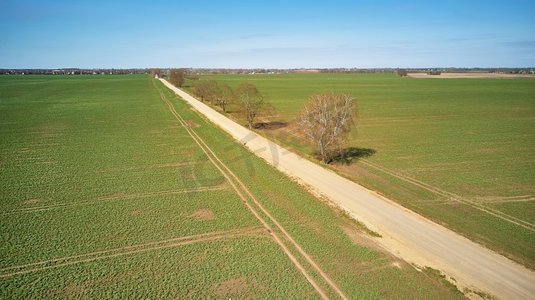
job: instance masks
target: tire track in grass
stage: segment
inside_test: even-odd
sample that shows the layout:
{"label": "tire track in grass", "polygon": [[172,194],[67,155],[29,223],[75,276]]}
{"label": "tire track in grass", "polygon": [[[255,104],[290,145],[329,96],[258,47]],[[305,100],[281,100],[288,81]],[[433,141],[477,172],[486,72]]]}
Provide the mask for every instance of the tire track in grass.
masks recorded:
{"label": "tire track in grass", "polygon": [[522,196],[507,196],[503,197],[499,196],[477,197],[476,196],[475,200],[480,201],[487,204],[496,204],[507,203],[526,202],[535,201],[535,196],[531,195],[524,195]]}
{"label": "tire track in grass", "polygon": [[232,230],[208,233],[182,237],[178,237],[141,244],[127,246],[119,248],[98,251],[77,255],[52,259],[43,261],[7,267],[0,269],[0,279],[9,278],[18,275],[71,265],[111,258],[144,252],[176,247],[191,244],[245,236],[266,234],[266,229],[259,226],[242,228]]}
{"label": "tire track in grass", "polygon": [[520,219],[492,208],[486,207],[474,201],[465,199],[453,193],[441,189],[426,183],[391,170],[377,164],[364,159],[360,161],[366,165],[381,171],[406,182],[408,182],[419,187],[436,194],[447,198],[447,199],[471,206],[479,210],[510,223],[524,228],[532,232],[535,232],[535,225],[529,222]]}
{"label": "tire track in grass", "polygon": [[340,289],[289,234],[282,226],[259,202],[256,198],[245,185],[217,156],[203,140],[192,130],[159,88],[156,85],[154,80],[153,85],[160,95],[161,100],[168,106],[170,111],[180,123],[188,132],[192,138],[199,146],[213,164],[227,180],[246,206],[251,212],[271,234],[276,243],[281,247],[284,252],[314,288],[322,299],[329,299],[326,293],[291,252],[272,228],[260,215],[258,211],[253,207],[253,203],[273,223],[282,234],[285,239],[289,242],[316,272],[330,287],[341,299],[349,299]]}
{"label": "tire track in grass", "polygon": [[163,191],[140,193],[128,194],[124,195],[110,196],[99,197],[95,199],[91,200],[81,201],[70,203],[57,204],[45,206],[37,206],[25,208],[17,209],[5,212],[0,214],[0,215],[4,215],[16,213],[41,212],[55,209],[64,208],[87,205],[103,203],[112,201],[123,200],[128,200],[149,197],[154,196],[177,195],[175,194],[192,193],[211,191],[224,190],[226,187],[222,185],[217,185],[219,186],[204,187],[181,189],[177,190]]}

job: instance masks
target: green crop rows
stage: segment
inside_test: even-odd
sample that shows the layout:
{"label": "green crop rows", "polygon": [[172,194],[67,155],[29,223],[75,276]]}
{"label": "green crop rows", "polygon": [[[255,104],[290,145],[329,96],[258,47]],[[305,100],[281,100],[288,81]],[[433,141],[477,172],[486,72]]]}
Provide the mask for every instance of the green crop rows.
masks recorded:
{"label": "green crop rows", "polygon": [[195,131],[245,184],[297,242],[339,286],[350,298],[456,298],[460,296],[441,281],[440,276],[429,276],[370,246],[357,245],[352,238],[366,236],[354,223],[257,158],[199,116],[160,84],[145,76],[0,76],[0,149],[1,153],[0,168],[0,298],[248,298],[317,298],[314,289],[248,209],[223,177],[171,113],[160,97],[159,90]]}
{"label": "green crop rows", "polygon": [[[312,151],[296,133],[295,119],[309,95],[326,91],[352,94],[358,101],[358,128],[352,132],[350,146],[375,150],[375,155],[355,159],[353,164],[333,166],[338,172],[401,203],[406,206],[441,223],[530,267],[535,267],[535,252],[532,247],[535,242],[535,79],[424,79],[402,78],[392,74],[274,74],[270,75],[206,75],[201,79],[214,79],[234,87],[243,82],[253,82],[268,98],[278,112],[268,120],[290,122],[288,127],[277,130],[261,130],[262,133],[305,155],[312,155]],[[501,217],[487,213],[489,209]]]}

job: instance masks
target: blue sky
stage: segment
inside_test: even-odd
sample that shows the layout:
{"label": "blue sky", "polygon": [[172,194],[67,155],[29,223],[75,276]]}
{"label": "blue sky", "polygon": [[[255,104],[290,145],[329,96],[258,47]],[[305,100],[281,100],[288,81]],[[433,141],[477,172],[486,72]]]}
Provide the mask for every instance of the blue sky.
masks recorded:
{"label": "blue sky", "polygon": [[90,68],[171,67],[269,68],[384,67],[535,67],[535,1],[450,0],[436,1],[280,1],[276,0],[252,1],[160,1],[28,1],[24,0],[10,1],[0,0],[0,68],[51,68],[74,67]]}

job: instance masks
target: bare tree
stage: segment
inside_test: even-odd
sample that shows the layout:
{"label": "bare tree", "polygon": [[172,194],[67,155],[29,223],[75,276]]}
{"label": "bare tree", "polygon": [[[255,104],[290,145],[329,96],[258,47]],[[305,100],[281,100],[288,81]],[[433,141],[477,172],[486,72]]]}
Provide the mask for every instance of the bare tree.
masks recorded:
{"label": "bare tree", "polygon": [[398,69],[397,72],[398,75],[402,77],[408,76],[408,71],[405,69]]}
{"label": "bare tree", "polygon": [[206,100],[207,100],[209,92],[209,86],[207,81],[200,81],[194,85],[193,90],[194,94],[198,97],[204,102]]}
{"label": "bare tree", "polygon": [[150,70],[151,76],[158,78],[161,77],[161,69],[159,68],[153,68]]}
{"label": "bare tree", "polygon": [[182,87],[183,83],[184,85],[185,75],[185,71],[182,69],[171,69],[169,72],[169,77],[170,83],[178,87]]}
{"label": "bare tree", "polygon": [[209,101],[211,105],[216,105],[219,92],[218,94],[218,85],[217,81],[213,80],[210,80],[205,82],[205,99]]}
{"label": "bare tree", "polygon": [[253,84],[247,83],[241,83],[237,88],[235,92],[235,98],[242,106],[244,111],[248,126],[251,130],[253,127],[255,117],[259,114],[266,105],[264,97]]}
{"label": "bare tree", "polygon": [[300,116],[299,124],[304,134],[311,144],[316,147],[321,159],[324,163],[329,163],[335,155],[341,154],[343,147],[346,143],[352,126],[356,124],[356,117],[354,109],[354,104],[355,100],[352,96],[343,94],[321,93],[310,97]]}
{"label": "bare tree", "polygon": [[228,85],[224,84],[218,84],[216,87],[215,96],[214,94],[215,100],[215,104],[219,106],[226,114],[227,111],[227,107],[232,100],[234,95],[232,90]]}

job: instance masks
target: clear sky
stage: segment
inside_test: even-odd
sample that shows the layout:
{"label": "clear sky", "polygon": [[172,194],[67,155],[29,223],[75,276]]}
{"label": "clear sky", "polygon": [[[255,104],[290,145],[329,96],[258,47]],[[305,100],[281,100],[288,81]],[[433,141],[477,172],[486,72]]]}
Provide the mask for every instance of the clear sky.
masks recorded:
{"label": "clear sky", "polygon": [[268,68],[383,67],[535,67],[535,0],[523,1],[464,0],[418,1],[341,1],[335,0],[313,1],[270,0],[258,1],[235,1],[231,0],[209,1],[195,0],[155,1],[58,0],[54,1],[0,0],[0,68],[52,68],[75,67],[87,68],[174,67]]}

